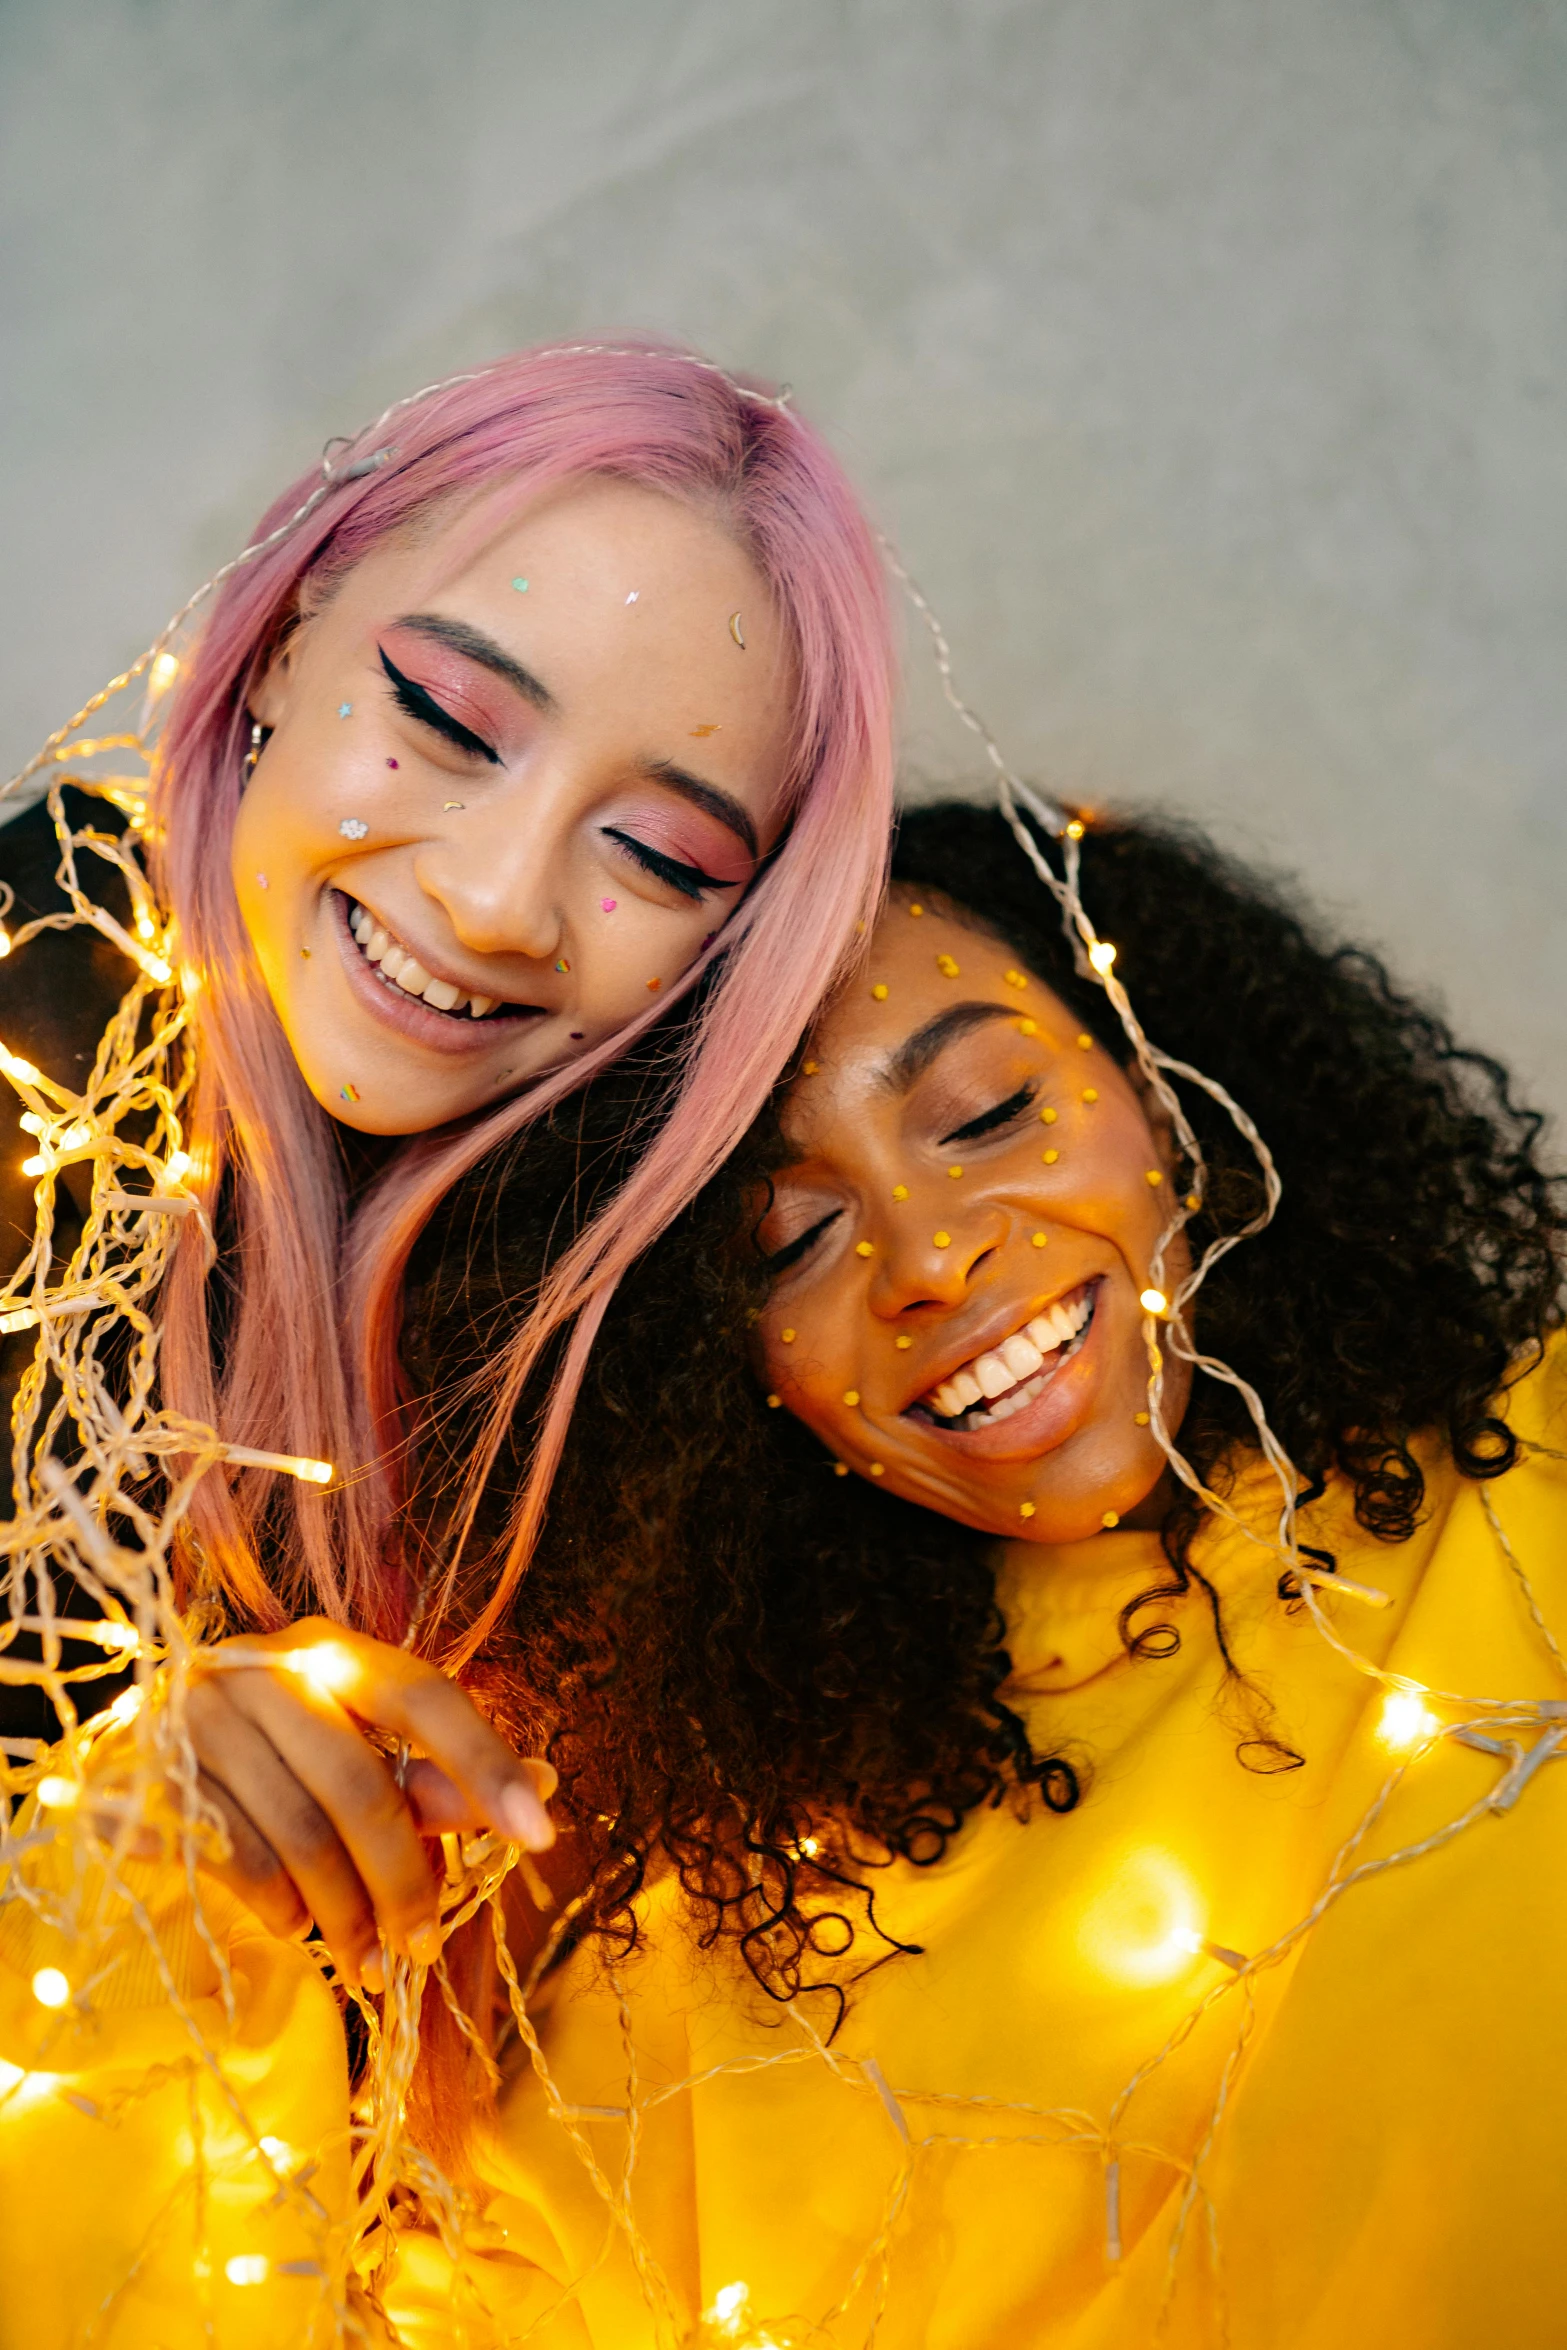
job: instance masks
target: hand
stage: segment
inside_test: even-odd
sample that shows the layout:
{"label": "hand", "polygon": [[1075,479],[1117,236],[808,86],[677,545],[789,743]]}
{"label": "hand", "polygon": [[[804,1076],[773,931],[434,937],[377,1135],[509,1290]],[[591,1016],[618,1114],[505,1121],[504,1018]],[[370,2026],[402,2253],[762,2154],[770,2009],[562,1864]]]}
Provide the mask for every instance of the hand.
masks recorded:
{"label": "hand", "polygon": [[[384,1984],[382,1942],[428,1964],[439,1951],[437,1884],[425,1839],[447,1830],[488,1828],[534,1851],[555,1841],[545,1804],[556,1788],[551,1765],[515,1757],[455,1682],[402,1650],[314,1617],[272,1634],[218,1643],[189,1688],[188,1719],[203,1793],[225,1821],[232,1850],[226,1862],[204,1861],[276,1934],[297,1938],[313,1922],[344,1979],[379,1990]],[[391,1766],[362,1733],[359,1723],[372,1724],[415,1748],[400,1789]]]}

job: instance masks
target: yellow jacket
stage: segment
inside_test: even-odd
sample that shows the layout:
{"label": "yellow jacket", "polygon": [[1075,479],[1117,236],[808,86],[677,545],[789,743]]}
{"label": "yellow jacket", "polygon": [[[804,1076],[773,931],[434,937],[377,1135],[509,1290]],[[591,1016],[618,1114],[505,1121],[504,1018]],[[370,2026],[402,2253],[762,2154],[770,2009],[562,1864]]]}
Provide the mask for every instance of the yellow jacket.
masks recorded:
{"label": "yellow jacket", "polygon": [[[1203,1592],[1171,1605],[1179,1655],[1127,1663],[1114,1618],[1160,1568],[1154,1538],[1119,1531],[1069,1550],[1012,1549],[1003,1578],[1017,1700],[1037,1741],[1086,1764],[1086,1799],[1065,1818],[1001,1808],[972,1818],[939,1866],[875,1872],[876,1917],[919,1950],[862,1976],[835,2037],[826,1996],[775,2007],[725,1955],[701,1953],[668,1881],[647,1897],[645,1946],[615,1973],[590,1949],[561,1968],[534,2012],[551,2087],[514,2042],[488,2167],[493,2191],[457,2238],[409,2226],[382,2285],[387,2318],[420,2350],[527,2340],[550,2350],[636,2350],[677,2342],[985,2350],[1557,2350],[1567,2338],[1559,2276],[1567,2058],[1567,1673],[1551,1637],[1567,1650],[1567,1353],[1559,1345],[1510,1399],[1512,1425],[1541,1451],[1487,1490],[1428,1455],[1430,1510],[1412,1541],[1390,1548],[1367,1539],[1331,1490],[1303,1531],[1392,1606],[1326,1597],[1325,1621],[1372,1666],[1418,1688],[1393,1695],[1276,1598],[1277,1558],[1231,1526],[1198,1544],[1245,1688],[1225,1678]],[[21,2073],[0,2105],[0,2342],[136,2350],[385,2338],[358,2289],[335,2308],[327,2236],[278,2186],[319,2151],[308,2190],[339,2225],[348,2111],[337,2013],[306,1957],[209,1899],[236,1966],[235,2020],[223,2018],[211,1958],[186,1929],[180,1959],[223,2078],[189,2071],[190,2044],[146,1964],[64,2026],[28,1990],[44,1942],[6,1943],[0,2050]],[[1263,1703],[1302,1767],[1269,1772],[1236,1759]],[[1259,1533],[1276,1518],[1276,1487],[1248,1471],[1233,1499]],[[230,2088],[282,2154],[266,2163],[221,2112]],[[210,2106],[205,2178],[191,2180],[191,2097]],[[231,2259],[270,2262],[259,2282],[230,2281]],[[180,1889],[163,1886],[171,1939],[179,1942]],[[848,1974],[885,1947],[860,1935]]]}

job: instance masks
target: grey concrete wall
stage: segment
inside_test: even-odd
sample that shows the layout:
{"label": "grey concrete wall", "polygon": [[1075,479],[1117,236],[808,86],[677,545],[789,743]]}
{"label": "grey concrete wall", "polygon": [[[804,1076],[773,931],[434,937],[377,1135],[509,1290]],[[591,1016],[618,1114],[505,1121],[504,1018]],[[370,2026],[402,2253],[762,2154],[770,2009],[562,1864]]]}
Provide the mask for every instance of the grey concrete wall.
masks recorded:
{"label": "grey concrete wall", "polygon": [[[323,442],[418,382],[523,340],[625,327],[659,328],[789,380],[836,440],[949,624],[962,678],[1019,763],[1070,794],[1191,810],[1300,882],[1567,1111],[1567,699],[1562,644],[1567,611],[1567,12],[1550,0],[430,0],[425,0],[5,0],[0,10],[3,633],[0,748],[8,770],[229,551],[269,493]],[[921,665],[910,701],[909,774],[919,781],[977,772],[965,737],[938,717]]]}

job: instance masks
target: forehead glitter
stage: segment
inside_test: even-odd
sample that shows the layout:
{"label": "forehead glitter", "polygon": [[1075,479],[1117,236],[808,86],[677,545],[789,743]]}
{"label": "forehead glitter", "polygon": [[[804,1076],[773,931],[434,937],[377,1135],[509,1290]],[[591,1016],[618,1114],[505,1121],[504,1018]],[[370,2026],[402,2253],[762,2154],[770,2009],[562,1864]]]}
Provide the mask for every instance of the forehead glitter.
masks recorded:
{"label": "forehead glitter", "polygon": [[617,910],[618,900],[607,897],[600,900],[601,910],[608,914]]}
{"label": "forehead glitter", "polygon": [[703,739],[720,730],[720,722],[707,722],[690,729],[692,739]]}
{"label": "forehead glitter", "polygon": [[511,582],[513,590],[520,593],[527,593],[529,586],[529,580],[524,577],[514,577]]}
{"label": "forehead glitter", "polygon": [[341,836],[350,840],[360,840],[367,836],[369,827],[366,821],[358,818],[348,817],[341,821],[338,829]]}
{"label": "forehead glitter", "polygon": [[338,712],[339,719],[345,719],[352,714],[352,703],[345,701],[339,705]]}
{"label": "forehead glitter", "polygon": [[340,1100],[352,1104],[360,1102],[361,1097],[359,1091],[351,1081],[344,1084],[340,1089]]}
{"label": "forehead glitter", "polygon": [[741,650],[746,649],[745,640],[742,628],[741,615],[739,611],[735,611],[731,615],[728,623],[729,631],[734,641]]}
{"label": "forehead glitter", "polygon": [[632,590],[627,595],[624,600],[627,606],[633,604],[638,600],[640,591]]}

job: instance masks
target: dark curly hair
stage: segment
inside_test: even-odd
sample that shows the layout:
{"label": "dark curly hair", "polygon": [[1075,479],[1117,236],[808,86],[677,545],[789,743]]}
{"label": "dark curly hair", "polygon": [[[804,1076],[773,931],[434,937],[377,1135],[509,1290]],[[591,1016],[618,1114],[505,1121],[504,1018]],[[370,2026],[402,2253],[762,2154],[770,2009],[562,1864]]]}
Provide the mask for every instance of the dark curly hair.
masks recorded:
{"label": "dark curly hair", "polygon": [[[746,1205],[783,1150],[771,1110],[734,1159],[621,1286],[595,1351],[545,1530],[506,1643],[479,1670],[518,1735],[544,1746],[562,1774],[561,1806],[596,1877],[596,1925],[634,1939],[632,1900],[655,1856],[674,1866],[711,1935],[733,1932],[759,1982],[787,1998],[875,1914],[863,1869],[894,1854],[932,1863],[975,1807],[1009,1800],[1069,1808],[1080,1782],[1070,1758],[1038,1755],[1000,1692],[1010,1670],[986,1537],[833,1470],[825,1448],[787,1413],[768,1412],[748,1363],[748,1333],[767,1284]],[[1465,1477],[1504,1473],[1519,1449],[1494,1405],[1559,1321],[1564,1202],[1539,1157],[1540,1116],[1516,1105],[1497,1062],[1459,1047],[1439,1017],[1396,991],[1372,955],[1326,944],[1285,897],[1188,828],[1139,819],[1095,822],[1082,844],[1082,894],[1152,1039],[1222,1082],[1251,1113],[1277,1158],[1284,1200],[1270,1227],[1221,1259],[1198,1297],[1197,1339],[1255,1385],[1311,1496],[1336,1474],[1370,1535],[1397,1543],[1416,1526],[1426,1490],[1413,1439],[1435,1434]],[[574,1101],[425,1244],[411,1298],[407,1354],[416,1387],[451,1386],[454,1313],[486,1326],[524,1301],[548,1256],[613,1183],[650,1123],[679,1031],[669,1030]],[[1123,1064],[1129,1051],[1099,989],[1079,976],[1056,909],[996,812],[954,801],[904,817],[894,877],[972,907]],[[1185,1089],[1211,1171],[1194,1241],[1247,1222],[1261,1197],[1251,1154],[1206,1094]],[[1210,1484],[1249,1446],[1252,1430],[1232,1389],[1198,1375],[1181,1446]],[[1169,1654],[1172,1627],[1138,1623],[1151,1601],[1187,1588],[1200,1509],[1183,1494],[1164,1527],[1168,1578],[1122,1618],[1134,1655]],[[466,1439],[456,1404],[426,1422],[422,1463],[426,1539],[440,1549],[442,1497]],[[1265,1735],[1244,1758],[1269,1768],[1295,1759]],[[869,1964],[898,1947],[869,1935]]]}

